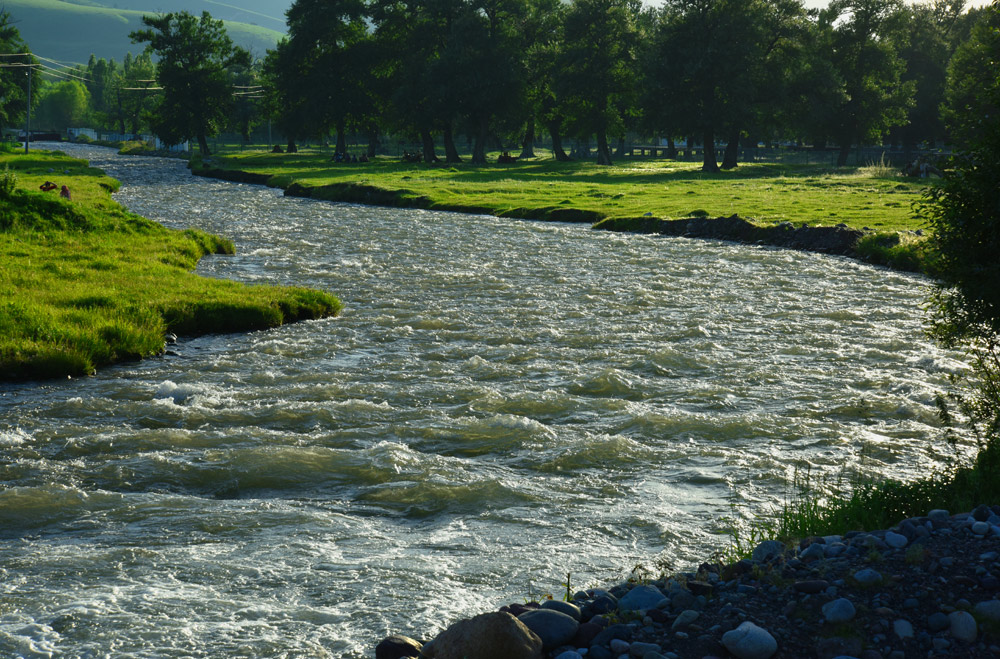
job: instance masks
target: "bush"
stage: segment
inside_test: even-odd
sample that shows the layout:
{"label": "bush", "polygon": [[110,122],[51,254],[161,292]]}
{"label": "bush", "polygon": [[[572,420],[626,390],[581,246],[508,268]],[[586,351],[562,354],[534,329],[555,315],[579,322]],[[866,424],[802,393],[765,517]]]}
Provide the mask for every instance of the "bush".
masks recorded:
{"label": "bush", "polygon": [[12,197],[17,186],[18,179],[15,173],[9,170],[9,166],[5,164],[3,173],[0,176],[0,198],[9,199]]}

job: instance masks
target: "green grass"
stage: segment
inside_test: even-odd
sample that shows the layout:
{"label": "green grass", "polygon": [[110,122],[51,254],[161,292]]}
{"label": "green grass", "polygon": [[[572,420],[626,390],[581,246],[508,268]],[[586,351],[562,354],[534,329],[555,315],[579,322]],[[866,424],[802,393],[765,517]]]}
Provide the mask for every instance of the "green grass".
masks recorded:
{"label": "green grass", "polygon": [[[37,152],[0,154],[0,167],[8,167],[17,177],[17,188],[10,197],[0,197],[0,380],[38,379],[89,374],[103,365],[162,353],[166,333],[191,336],[208,333],[243,331],[273,327],[285,322],[334,314],[341,308],[338,299],[324,292],[295,288],[246,286],[237,282],[200,277],[190,272],[203,255],[233,253],[231,241],[196,230],[174,231],[125,210],[109,197],[119,183],[83,162],[60,154]],[[56,192],[40,193],[39,184],[47,180],[70,186],[74,200],[65,202]]]}
{"label": "green grass", "polygon": [[642,217],[681,218],[697,215],[724,216],[736,214],[765,226],[787,221],[799,225],[831,225],[842,223],[854,228],[869,228],[876,231],[911,231],[923,226],[911,213],[911,205],[918,200],[924,183],[893,175],[891,170],[876,168],[831,168],[822,165],[744,164],[733,171],[716,174],[701,173],[697,163],[656,160],[621,160],[610,168],[587,162],[560,163],[542,158],[508,165],[490,164],[484,166],[409,164],[382,158],[368,164],[333,164],[328,150],[316,149],[297,154],[274,154],[258,152],[228,153],[211,157],[211,166],[274,176],[271,183],[284,188],[293,182],[312,187],[332,186],[331,194],[346,194],[351,186],[393,192],[382,197],[399,205],[414,205],[453,210],[475,210],[500,216],[544,218],[561,209],[575,209],[597,219]]}

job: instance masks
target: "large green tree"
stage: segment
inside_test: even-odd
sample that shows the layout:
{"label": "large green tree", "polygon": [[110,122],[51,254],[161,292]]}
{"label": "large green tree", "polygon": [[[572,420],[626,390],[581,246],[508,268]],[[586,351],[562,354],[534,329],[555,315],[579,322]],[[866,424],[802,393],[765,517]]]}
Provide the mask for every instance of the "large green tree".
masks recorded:
{"label": "large green tree", "polygon": [[940,184],[930,189],[927,208],[932,229],[932,240],[940,259],[941,285],[937,288],[934,333],[947,345],[963,345],[968,347],[972,357],[978,384],[974,395],[965,400],[964,410],[991,441],[992,456],[1000,459],[1000,291],[1000,118],[1000,0],[994,0],[972,32],[970,39],[956,52],[948,72],[946,121],[957,151]]}
{"label": "large green tree", "polygon": [[637,93],[637,21],[641,6],[636,0],[574,0],[567,12],[564,23],[564,36],[559,57],[559,68],[554,82],[569,124],[575,133],[581,137],[596,136],[598,150],[597,163],[605,165],[612,164],[608,136],[622,134],[624,130],[624,114],[632,105]]}
{"label": "large green tree", "polygon": [[[17,125],[24,119],[27,109],[27,94],[30,75],[33,89],[38,91],[41,80],[37,69],[26,65],[38,65],[37,60],[31,55],[28,46],[21,38],[16,26],[12,23],[10,14],[0,7],[0,55],[17,55],[13,57],[0,57],[0,64],[5,65],[0,70],[0,128]],[[37,104],[37,97],[32,97],[32,103]]]}
{"label": "large green tree", "polygon": [[233,103],[232,79],[229,71],[232,66],[249,66],[250,58],[248,51],[236,46],[227,34],[223,22],[212,18],[206,11],[198,19],[186,11],[156,16],[143,16],[142,21],[149,28],[132,32],[130,36],[134,43],[149,43],[148,48],[159,58],[157,80],[163,88],[163,93],[153,115],[153,131],[167,144],[176,144],[188,139],[196,139],[203,155],[209,154],[207,137],[216,133],[230,116]]}
{"label": "large green tree", "polygon": [[77,127],[85,125],[90,117],[91,96],[86,87],[81,83],[75,80],[68,80],[45,86],[41,94],[34,124],[41,128],[62,132],[71,127]]}
{"label": "large green tree", "polygon": [[841,89],[840,101],[832,111],[830,133],[839,145],[838,166],[845,166],[852,145],[878,139],[891,127],[904,124],[912,100],[914,84],[903,80],[905,65],[899,54],[906,22],[901,0],[834,0],[820,15],[820,28],[828,33],[828,51],[837,77],[826,82]]}

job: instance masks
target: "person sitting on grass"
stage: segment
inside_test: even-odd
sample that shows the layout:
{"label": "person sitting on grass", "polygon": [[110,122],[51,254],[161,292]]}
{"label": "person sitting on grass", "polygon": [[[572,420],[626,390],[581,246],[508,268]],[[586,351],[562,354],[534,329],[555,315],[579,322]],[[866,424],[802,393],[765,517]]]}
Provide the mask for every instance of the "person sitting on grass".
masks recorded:
{"label": "person sitting on grass", "polygon": [[72,200],[71,193],[67,185],[63,185],[60,192],[60,196],[68,200]]}
{"label": "person sitting on grass", "polygon": [[40,190],[46,192],[54,190],[58,187],[56,184],[50,181],[46,181],[40,186]]}

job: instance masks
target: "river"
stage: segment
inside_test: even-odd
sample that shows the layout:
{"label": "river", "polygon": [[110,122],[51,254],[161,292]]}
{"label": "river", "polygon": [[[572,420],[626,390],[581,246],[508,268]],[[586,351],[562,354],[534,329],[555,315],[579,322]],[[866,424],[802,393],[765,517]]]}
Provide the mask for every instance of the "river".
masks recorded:
{"label": "river", "polygon": [[104,369],[91,378],[0,387],[0,657],[363,657],[390,631],[426,638],[454,619],[547,592],[560,596],[568,572],[574,590],[616,580],[638,563],[688,568],[727,544],[727,517],[749,518],[782,501],[797,470],[828,489],[858,473],[913,477],[940,468],[953,454],[941,437],[933,396],[963,364],[922,335],[927,280],[841,258],[756,246],[591,231],[583,226],[329,203],[284,197],[279,190],[193,178],[178,161],[117,156],[107,149],[65,146],[125,183],[115,198],[138,213],[176,228],[193,226],[232,238],[238,255],[205,257],[197,272],[258,284],[288,284],[324,288],[343,298],[343,316],[253,333],[180,340],[166,356]]}

